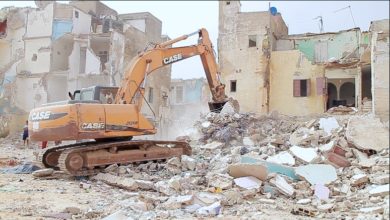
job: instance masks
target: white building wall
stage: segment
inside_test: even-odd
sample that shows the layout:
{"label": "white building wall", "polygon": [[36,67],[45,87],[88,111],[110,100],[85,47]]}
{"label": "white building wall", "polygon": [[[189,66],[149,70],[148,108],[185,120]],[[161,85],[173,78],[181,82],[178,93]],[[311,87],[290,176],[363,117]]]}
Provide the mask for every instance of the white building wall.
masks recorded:
{"label": "white building wall", "polygon": [[[91,15],[85,13],[78,9],[74,8],[73,13],[73,19],[72,17],[73,23],[73,28],[72,33],[77,34],[89,34],[91,31]],[[75,15],[77,11],[78,13],[78,17],[77,19]]]}
{"label": "white building wall", "polygon": [[[38,73],[46,73],[50,71],[51,52],[50,50],[51,42],[51,38],[50,37],[46,38],[26,39],[25,42],[25,56],[23,61],[19,67],[17,72],[25,71],[29,72],[33,74]],[[36,61],[35,59],[36,56]]]}
{"label": "white building wall", "polygon": [[26,38],[42,37],[46,36],[50,36],[52,35],[53,15],[54,7],[54,3],[47,5],[43,10],[39,10],[31,11],[28,15],[27,29]]}
{"label": "white building wall", "polygon": [[42,104],[46,103],[47,98],[47,94],[42,84],[41,83],[41,78],[21,78],[19,77],[16,79],[15,106],[27,112],[34,108],[41,106]]}
{"label": "white building wall", "polygon": [[88,74],[94,74],[96,75],[100,73],[100,58],[95,55],[90,48],[87,48],[86,55],[86,66],[85,73]]}

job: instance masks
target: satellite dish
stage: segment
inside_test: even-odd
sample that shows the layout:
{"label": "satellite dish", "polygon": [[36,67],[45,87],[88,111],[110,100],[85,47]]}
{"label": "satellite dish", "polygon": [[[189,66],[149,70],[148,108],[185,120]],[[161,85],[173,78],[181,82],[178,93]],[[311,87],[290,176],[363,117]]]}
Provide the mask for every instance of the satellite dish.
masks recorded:
{"label": "satellite dish", "polygon": [[277,8],[275,7],[270,7],[270,9],[269,10],[272,15],[276,15],[277,13]]}

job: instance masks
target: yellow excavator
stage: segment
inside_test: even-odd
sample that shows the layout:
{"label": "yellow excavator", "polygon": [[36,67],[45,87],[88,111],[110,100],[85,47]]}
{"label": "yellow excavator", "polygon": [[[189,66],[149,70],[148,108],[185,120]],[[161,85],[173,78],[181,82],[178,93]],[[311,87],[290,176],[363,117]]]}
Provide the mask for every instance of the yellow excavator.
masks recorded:
{"label": "yellow excavator", "polygon": [[[122,80],[120,87],[110,87],[96,86],[75,91],[73,94],[69,93],[71,100],[47,104],[31,111],[29,117],[29,132],[31,141],[85,140],[94,140],[69,145],[52,147],[42,151],[39,156],[42,163],[49,168],[57,168],[75,176],[81,176],[94,175],[109,164],[122,164],[154,160],[161,160],[185,154],[190,156],[191,148],[187,142],[179,141],[131,140],[133,136],[150,135],[157,133],[155,126],[141,114],[141,107],[144,100],[144,88],[148,75],[157,69],[199,54],[203,65],[212,96],[212,101],[208,103],[211,111],[218,113],[229,100],[238,112],[238,102],[226,96],[225,91],[225,85],[221,83],[220,76],[213,49],[207,30],[203,28],[193,33],[176,38],[156,45],[140,54],[131,61],[129,69]],[[199,35],[198,44],[180,47],[171,47],[174,43],[184,40],[195,34]]]}

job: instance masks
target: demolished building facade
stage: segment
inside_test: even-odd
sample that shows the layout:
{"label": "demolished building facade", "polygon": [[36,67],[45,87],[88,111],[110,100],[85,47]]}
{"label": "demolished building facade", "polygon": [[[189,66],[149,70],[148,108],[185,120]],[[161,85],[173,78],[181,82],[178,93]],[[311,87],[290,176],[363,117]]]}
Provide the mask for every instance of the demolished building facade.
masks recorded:
{"label": "demolished building facade", "polygon": [[[38,107],[45,103],[59,101],[68,99],[67,92],[96,85],[107,86],[119,86],[132,58],[145,49],[145,45],[149,42],[159,43],[170,38],[161,35],[162,22],[149,13],[141,13],[118,15],[116,11],[97,1],[71,1],[68,5],[56,2],[41,2],[37,1],[38,8],[5,8],[1,10],[0,54],[3,54],[0,64],[1,73],[0,75],[1,111],[10,115],[17,129],[27,116],[28,112],[33,108]],[[164,67],[155,74],[148,78],[145,90],[151,104],[149,109],[142,109],[145,113],[155,120],[167,105],[162,95],[169,92],[170,75],[171,67]],[[157,86],[157,82],[163,87]]]}
{"label": "demolished building facade", "polygon": [[262,114],[276,111],[288,115],[306,115],[322,113],[332,107],[342,105],[356,108],[362,111],[371,112],[380,117],[382,121],[389,121],[389,111],[388,102],[389,98],[388,81],[389,76],[388,29],[389,20],[373,21],[368,32],[363,32],[358,28],[332,33],[288,35],[288,30],[280,13],[272,14],[268,11],[262,12],[240,12],[240,2],[233,1],[219,2],[219,41],[218,47],[221,70],[226,82],[228,95],[237,98],[243,110]]}

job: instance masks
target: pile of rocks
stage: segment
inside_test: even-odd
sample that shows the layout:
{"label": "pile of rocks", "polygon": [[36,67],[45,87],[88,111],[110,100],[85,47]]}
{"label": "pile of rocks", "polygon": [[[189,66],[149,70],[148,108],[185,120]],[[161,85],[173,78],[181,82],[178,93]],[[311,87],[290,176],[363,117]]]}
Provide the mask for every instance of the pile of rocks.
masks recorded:
{"label": "pile of rocks", "polygon": [[346,219],[389,218],[389,129],[376,119],[369,116],[355,115],[339,115],[328,117],[304,118],[280,116],[274,113],[268,116],[258,116],[251,114],[225,113],[221,114],[209,113],[196,123],[197,133],[184,138],[190,142],[193,149],[193,155],[179,158],[172,158],[164,163],[149,162],[144,164],[114,165],[107,167],[105,172],[94,176],[91,181],[83,183],[80,187],[94,187],[104,184],[134,193],[118,203],[115,210],[106,211],[99,216],[107,220],[112,219],[131,218],[136,219],[210,217],[214,216],[223,217],[235,216],[257,218],[264,216],[275,217],[280,212],[312,217]]}

